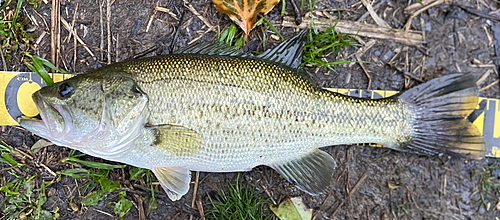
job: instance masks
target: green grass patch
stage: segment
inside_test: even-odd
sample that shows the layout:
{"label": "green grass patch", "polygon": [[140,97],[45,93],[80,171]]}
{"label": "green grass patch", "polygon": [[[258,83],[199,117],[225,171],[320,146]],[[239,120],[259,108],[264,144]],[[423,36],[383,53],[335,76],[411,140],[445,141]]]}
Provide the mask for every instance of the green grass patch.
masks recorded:
{"label": "green grass patch", "polygon": [[473,170],[472,173],[473,180],[477,180],[478,184],[473,192],[473,194],[479,193],[480,197],[480,203],[479,207],[484,205],[487,211],[489,211],[497,204],[500,193],[500,179],[495,175],[491,173],[500,167],[500,166],[496,166],[490,165],[491,166],[486,166],[482,168],[478,173],[477,170]]}
{"label": "green grass patch", "polygon": [[265,216],[265,212],[268,212],[269,200],[260,197],[254,192],[256,192],[254,188],[248,185],[244,185],[240,179],[238,174],[234,184],[228,182],[228,192],[221,191],[219,199],[210,198],[212,209],[207,210],[205,217],[208,219],[227,220],[252,220],[271,219],[272,215]]}
{"label": "green grass patch", "polygon": [[[12,55],[19,50],[22,52],[24,52],[34,48],[34,41],[37,36],[33,33],[36,28],[28,28],[29,19],[26,19],[24,15],[20,12],[23,4],[26,0],[11,1],[13,0],[6,0],[4,4],[0,7],[0,35],[1,49],[6,59],[12,59]],[[39,7],[41,0],[32,0],[28,3],[35,5],[35,8]],[[6,8],[10,5],[9,9]]]}
{"label": "green grass patch", "polygon": [[[336,31],[335,30],[335,26],[332,26],[322,33],[314,34],[313,31],[309,32],[308,38],[308,42],[304,48],[303,65],[309,65],[319,67],[326,67],[332,69],[331,66],[340,64],[356,62],[357,61],[342,60],[341,61],[344,49],[349,46],[356,48],[360,46],[352,36],[352,34],[342,34]],[[327,61],[328,58],[332,58],[337,61]]]}

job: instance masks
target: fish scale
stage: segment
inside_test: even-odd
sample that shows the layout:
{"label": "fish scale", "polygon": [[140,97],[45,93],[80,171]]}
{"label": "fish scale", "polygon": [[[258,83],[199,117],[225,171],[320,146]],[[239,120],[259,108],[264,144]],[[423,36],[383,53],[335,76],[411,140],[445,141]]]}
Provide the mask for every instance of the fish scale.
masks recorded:
{"label": "fish scale", "polygon": [[[299,156],[318,147],[352,143],[377,143],[394,144],[405,129],[407,137],[411,131],[411,118],[406,119],[404,104],[389,99],[377,102],[357,99],[318,89],[306,79],[295,73],[292,69],[270,62],[248,58],[203,56],[193,55],[176,55],[143,61],[139,64],[132,63],[125,67],[125,71],[132,73],[142,90],[149,96],[150,116],[148,123],[153,125],[166,124],[180,125],[198,132],[206,140],[204,150],[190,158],[181,158],[194,163],[201,163],[204,171],[233,171],[235,167],[252,167],[262,164],[271,165]],[[255,159],[243,160],[233,154],[240,153]],[[210,154],[217,148],[216,155]],[[228,131],[239,131],[236,133],[228,133]]]}
{"label": "fish scale", "polygon": [[43,120],[22,118],[19,125],[59,145],[69,147],[97,157],[149,169],[153,172],[170,199],[177,200],[188,192],[191,179],[191,170],[214,172],[246,171],[258,165],[268,165],[301,190],[314,195],[324,192],[330,184],[336,165],[332,156],[316,148],[334,145],[364,143],[381,144],[396,150],[430,155],[443,154],[478,159],[485,157],[486,149],[484,139],[476,127],[465,119],[475,108],[477,103],[477,90],[474,78],[469,75],[452,74],[431,80],[396,96],[375,100],[351,97],[317,88],[299,65],[307,33],[303,32],[292,39],[258,56],[253,56],[213,43],[192,45],[174,54],[116,63],[43,88],[32,96]]}

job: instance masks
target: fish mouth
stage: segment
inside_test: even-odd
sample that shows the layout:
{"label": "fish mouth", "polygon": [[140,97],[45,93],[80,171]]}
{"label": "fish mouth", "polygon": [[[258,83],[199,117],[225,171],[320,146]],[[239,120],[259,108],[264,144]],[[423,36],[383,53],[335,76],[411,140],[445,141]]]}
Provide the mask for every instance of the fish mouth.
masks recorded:
{"label": "fish mouth", "polygon": [[41,120],[36,116],[31,118],[24,117],[19,120],[19,124],[23,127],[38,135],[47,139],[51,139],[55,137],[60,137],[68,134],[71,123],[70,116],[68,112],[60,105],[52,104],[44,99],[39,91],[34,93],[32,97],[35,104],[39,112],[39,116]]}

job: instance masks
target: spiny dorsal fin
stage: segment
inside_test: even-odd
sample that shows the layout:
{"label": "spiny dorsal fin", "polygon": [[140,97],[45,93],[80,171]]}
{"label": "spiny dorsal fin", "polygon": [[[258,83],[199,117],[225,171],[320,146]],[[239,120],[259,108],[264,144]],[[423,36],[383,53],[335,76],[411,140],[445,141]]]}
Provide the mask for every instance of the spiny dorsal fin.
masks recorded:
{"label": "spiny dorsal fin", "polygon": [[304,48],[309,30],[305,29],[297,35],[291,39],[286,42],[284,42],[272,49],[267,50],[263,53],[257,56],[259,58],[268,60],[283,64],[291,67],[296,69],[301,65]]}
{"label": "spiny dorsal fin", "polygon": [[281,175],[290,182],[295,185],[300,189],[310,194],[315,195],[324,192],[330,184],[331,179],[336,166],[335,162],[331,156],[325,152],[318,149],[316,149],[304,156],[287,162],[282,164],[271,165],[271,167],[277,171]]}
{"label": "spiny dorsal fin", "polygon": [[209,55],[232,56],[238,56],[243,57],[252,56],[251,54],[243,52],[244,51],[238,50],[238,49],[219,42],[196,42],[192,44],[178,50],[173,53],[176,54],[198,54]]}

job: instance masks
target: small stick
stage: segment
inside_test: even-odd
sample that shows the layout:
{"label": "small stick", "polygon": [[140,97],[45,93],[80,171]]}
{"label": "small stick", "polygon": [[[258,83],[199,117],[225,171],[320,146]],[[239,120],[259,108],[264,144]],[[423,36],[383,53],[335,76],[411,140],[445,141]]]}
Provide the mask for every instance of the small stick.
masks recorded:
{"label": "small stick", "polygon": [[57,64],[57,35],[58,31],[57,28],[59,27],[58,24],[59,19],[58,19],[60,11],[59,10],[59,0],[53,0],[52,2],[51,21],[51,27],[50,31],[51,35],[51,62],[55,64]]}
{"label": "small stick", "polygon": [[206,25],[210,28],[213,26],[206,18],[199,14],[193,6],[186,0],[184,0],[185,7],[187,7],[189,11],[195,15],[197,17]]}
{"label": "small stick", "polygon": [[3,52],[3,48],[0,48],[0,55],[2,59],[3,67],[3,71],[7,71],[7,68],[5,58]]}
{"label": "small stick", "polygon": [[150,28],[150,26],[151,26],[155,16],[157,12],[155,9],[152,15],[151,15],[147,25],[146,32],[148,32]]}
{"label": "small stick", "polygon": [[[199,174],[200,174],[198,170],[196,173],[196,175],[194,189],[192,202],[191,204],[191,208],[195,209],[195,204],[198,187],[199,181]],[[190,218],[190,220],[194,219],[193,218],[193,215],[191,215]]]}
{"label": "small stick", "polygon": [[[368,173],[366,171],[351,190],[348,195],[348,197],[351,197],[352,195],[366,178],[368,177]],[[337,214],[340,209],[344,204],[346,202],[347,198],[344,198],[342,201],[331,216],[330,215],[330,219],[334,219],[335,215]]]}
{"label": "small stick", "polygon": [[390,26],[382,19],[378,16],[372,7],[371,4],[368,3],[367,0],[361,0],[361,1],[368,11],[370,15],[377,24],[378,25],[382,27],[390,28]]}
{"label": "small stick", "polygon": [[[100,15],[99,13],[100,21],[101,39],[100,43],[100,47],[101,51],[105,51],[104,50],[104,31],[103,14],[103,8],[104,0],[101,2],[99,2],[99,9]],[[101,52],[101,55],[100,60],[103,60],[104,56],[105,55]]]}
{"label": "small stick", "polygon": [[[74,36],[73,35],[74,43],[74,48],[73,67],[73,71],[76,72],[77,53],[77,41],[76,36]],[[71,26],[74,31],[74,34],[76,35],[77,34],[77,30],[74,25],[76,18],[76,16],[78,8],[78,2],[75,7],[74,15],[72,23],[72,26]],[[71,36],[71,35],[72,34],[68,35]],[[68,41],[69,43],[69,38]]]}
{"label": "small stick", "polygon": [[496,84],[498,84],[500,81],[500,79],[497,79],[497,80],[490,84],[480,89],[479,88],[479,92],[480,92],[484,91],[488,89]]}
{"label": "small stick", "polygon": [[492,69],[488,69],[477,81],[476,83],[478,86],[482,84],[486,79],[493,71]]}
{"label": "small stick", "polygon": [[295,17],[295,23],[296,25],[300,25],[302,21],[302,17],[299,9],[296,4],[295,0],[290,0],[292,6],[294,10],[296,16]]}
{"label": "small stick", "polygon": [[66,29],[77,38],[78,42],[84,46],[84,47],[91,56],[95,58],[95,56],[94,54],[83,41],[70,27],[67,21],[63,18],[61,18],[61,22]]}
{"label": "small stick", "polygon": [[[407,32],[398,29],[381,27],[377,25],[367,24],[362,23],[353,21],[343,20],[337,20],[333,21],[329,19],[325,18],[315,18],[314,23],[319,31],[324,31],[331,26],[336,25],[336,31],[342,33],[355,34],[360,36],[387,40],[394,41],[411,46],[422,47],[424,42],[422,38],[421,31],[413,31],[411,30]],[[294,18],[290,16],[286,16],[283,18],[282,27],[288,27],[304,29],[309,28],[310,22],[311,24],[311,19],[307,17],[303,17],[303,22],[299,25],[294,24]]]}
{"label": "small stick", "polygon": [[495,16],[493,15],[485,14],[477,10],[470,8],[459,5],[456,5],[468,13],[471,14],[488,19],[498,21],[496,22],[500,22],[500,17]]}
{"label": "small stick", "polygon": [[182,11],[181,16],[179,20],[179,23],[174,35],[170,46],[169,47],[169,52],[172,53],[174,48],[174,44],[177,38],[183,23],[184,22],[185,12],[183,12]]}
{"label": "small stick", "polygon": [[371,83],[371,77],[361,61],[362,61],[360,57],[356,54],[355,55],[355,56],[359,63],[358,64],[360,65],[368,79],[369,80],[368,83],[367,89],[370,89]]}
{"label": "small stick", "polygon": [[176,20],[179,20],[176,15],[169,10],[169,9],[162,7],[157,6],[156,8],[155,6],[155,11],[157,11],[164,12],[168,14],[173,18]]}
{"label": "small stick", "polygon": [[415,12],[408,18],[407,22],[403,28],[405,33],[408,32],[409,29],[412,23],[412,19],[421,13],[432,7],[433,7],[446,2],[447,0],[438,0],[434,2],[423,7]]}
{"label": "small stick", "polygon": [[89,207],[91,208],[98,212],[109,216],[113,218],[115,217],[113,215],[98,209],[97,209],[93,207]]}
{"label": "small stick", "polygon": [[[360,22],[367,17],[370,13],[368,10],[367,12],[360,17],[357,21],[358,22]],[[385,1],[382,1],[380,2],[376,5],[372,7],[374,9],[372,10],[377,10],[384,2],[385,4]]]}
{"label": "small stick", "polygon": [[[71,24],[71,28],[74,29],[75,29],[75,24],[76,16],[78,8],[78,3],[76,3],[74,12],[73,17]],[[72,34],[70,33],[65,41],[66,43],[70,41],[71,39]]]}
{"label": "small stick", "polygon": [[194,42],[198,41],[200,39],[204,36],[209,32],[214,30],[217,26],[213,26],[206,31],[196,38],[192,40],[189,42],[188,41],[188,45],[193,43]]}
{"label": "small stick", "polygon": [[112,42],[111,35],[111,29],[110,25],[111,19],[111,4],[112,6],[111,0],[107,0],[106,15],[107,13],[107,39],[108,43],[107,58],[108,58],[107,63],[110,64],[111,64],[111,46]]}
{"label": "small stick", "polygon": [[57,174],[44,164],[43,163],[39,163],[39,165],[46,169],[49,173],[56,177],[59,176]]}
{"label": "small stick", "polygon": [[117,32],[116,38],[116,42],[115,57],[115,62],[119,62],[119,56],[118,58],[119,54],[119,33]]}
{"label": "small stick", "polygon": [[199,200],[196,200],[196,204],[198,209],[201,216],[201,220],[205,220],[204,211],[201,199],[197,199]]}

